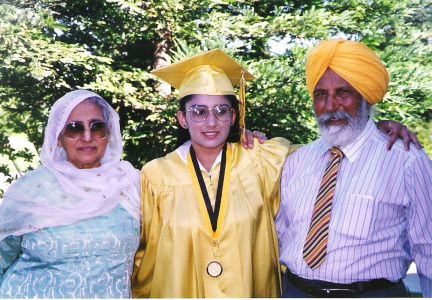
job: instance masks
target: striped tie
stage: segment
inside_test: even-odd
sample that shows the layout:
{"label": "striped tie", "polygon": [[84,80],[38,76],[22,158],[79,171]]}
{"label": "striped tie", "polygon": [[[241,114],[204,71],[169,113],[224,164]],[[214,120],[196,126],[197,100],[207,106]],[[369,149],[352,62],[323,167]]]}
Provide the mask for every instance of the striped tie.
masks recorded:
{"label": "striped tie", "polygon": [[344,156],[343,152],[338,148],[335,147],[330,149],[331,155],[329,163],[322,179],[318,194],[314,207],[311,223],[303,250],[303,257],[308,265],[313,270],[317,269],[325,260],[328,240],[328,232],[331,215],[332,203],[336,182],[339,164]]}

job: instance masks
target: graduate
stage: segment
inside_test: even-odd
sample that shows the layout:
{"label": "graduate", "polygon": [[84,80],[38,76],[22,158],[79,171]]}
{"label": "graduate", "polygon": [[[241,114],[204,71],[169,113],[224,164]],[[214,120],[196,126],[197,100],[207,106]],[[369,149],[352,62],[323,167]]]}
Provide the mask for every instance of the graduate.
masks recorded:
{"label": "graduate", "polygon": [[[280,285],[277,236],[274,221],[279,205],[279,186],[281,170],[289,151],[294,149],[287,140],[280,138],[271,139],[262,144],[256,142],[254,148],[246,151],[240,142],[243,135],[245,102],[244,96],[245,80],[255,79],[249,72],[221,50],[215,49],[156,70],[153,73],[179,90],[180,111],[176,114],[181,127],[179,139],[185,141],[179,148],[165,156],[147,163],[142,170],[142,203],[143,221],[141,231],[141,244],[135,259],[135,268],[132,285],[134,297],[276,297],[280,295]],[[240,85],[240,103],[236,97],[233,85]]]}

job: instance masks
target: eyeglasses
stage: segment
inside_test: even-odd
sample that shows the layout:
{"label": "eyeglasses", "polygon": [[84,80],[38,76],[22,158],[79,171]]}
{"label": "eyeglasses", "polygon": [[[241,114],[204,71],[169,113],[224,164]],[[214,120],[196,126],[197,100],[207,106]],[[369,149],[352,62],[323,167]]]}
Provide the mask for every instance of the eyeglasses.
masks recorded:
{"label": "eyeglasses", "polygon": [[[67,138],[73,140],[77,140],[83,137],[87,129],[81,121],[72,121],[74,122],[67,123],[63,131],[63,135]],[[89,130],[93,138],[103,139],[107,137],[109,133],[109,131],[106,123],[102,121],[94,121],[90,123]]]}
{"label": "eyeglasses", "polygon": [[206,120],[208,116],[210,111],[213,111],[213,113],[216,119],[220,121],[225,122],[230,121],[232,115],[233,109],[228,105],[222,104],[224,105],[217,105],[212,108],[208,108],[207,106],[199,105],[194,105],[189,109],[185,110],[190,113],[190,116],[193,122],[202,122]]}

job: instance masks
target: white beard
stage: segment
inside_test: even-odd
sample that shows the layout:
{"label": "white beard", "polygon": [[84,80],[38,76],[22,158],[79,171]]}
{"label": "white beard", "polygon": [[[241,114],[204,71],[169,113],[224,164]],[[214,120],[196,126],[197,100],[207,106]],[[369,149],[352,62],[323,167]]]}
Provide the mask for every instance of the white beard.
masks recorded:
{"label": "white beard", "polygon": [[[333,146],[345,146],[351,143],[361,134],[364,129],[369,118],[369,107],[366,101],[362,100],[361,106],[357,112],[357,116],[353,117],[347,113],[343,112],[327,113],[322,115],[318,118],[316,117],[322,138],[328,143]],[[331,125],[326,125],[327,121],[332,118],[335,118],[348,121],[348,125],[341,125],[337,126]]]}

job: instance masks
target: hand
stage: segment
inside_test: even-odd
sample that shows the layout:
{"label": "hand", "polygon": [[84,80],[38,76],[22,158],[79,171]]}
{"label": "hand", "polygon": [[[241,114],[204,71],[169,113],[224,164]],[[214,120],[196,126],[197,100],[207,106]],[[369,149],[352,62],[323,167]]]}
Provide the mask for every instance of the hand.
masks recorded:
{"label": "hand", "polygon": [[405,150],[410,150],[410,143],[413,143],[417,149],[421,149],[423,147],[419,141],[416,135],[409,130],[406,126],[401,123],[394,121],[386,120],[377,122],[377,126],[379,130],[389,136],[389,139],[387,147],[389,151],[397,140],[399,138],[403,140]]}
{"label": "hand", "polygon": [[245,138],[243,143],[243,147],[246,149],[252,149],[254,145],[254,138],[257,138],[260,144],[263,144],[267,139],[267,138],[264,133],[262,133],[258,131],[254,131],[252,132],[246,129],[245,132]]}

